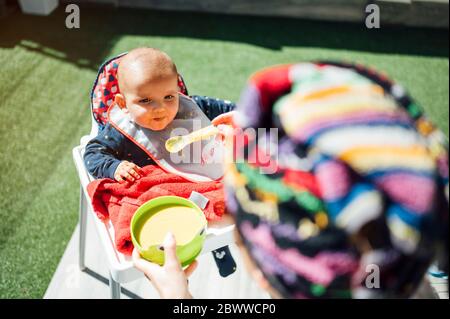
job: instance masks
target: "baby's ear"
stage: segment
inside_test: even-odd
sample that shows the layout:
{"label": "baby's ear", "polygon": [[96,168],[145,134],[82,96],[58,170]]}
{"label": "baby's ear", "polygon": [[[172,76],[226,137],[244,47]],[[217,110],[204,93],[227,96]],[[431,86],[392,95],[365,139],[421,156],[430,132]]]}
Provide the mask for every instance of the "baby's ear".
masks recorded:
{"label": "baby's ear", "polygon": [[114,100],[117,105],[121,108],[122,108],[122,109],[126,107],[126,102],[124,96],[122,94],[118,93],[117,95],[116,93]]}

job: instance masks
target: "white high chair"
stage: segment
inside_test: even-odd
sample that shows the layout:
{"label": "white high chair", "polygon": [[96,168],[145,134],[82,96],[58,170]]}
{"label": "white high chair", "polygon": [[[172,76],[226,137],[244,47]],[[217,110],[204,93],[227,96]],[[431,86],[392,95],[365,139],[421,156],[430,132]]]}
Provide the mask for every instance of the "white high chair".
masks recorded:
{"label": "white high chair", "polygon": [[[114,239],[114,229],[110,220],[103,222],[96,216],[91,220],[94,220],[95,228],[100,238],[101,244],[107,258],[107,263],[109,270],[109,282],[111,299],[119,299],[121,294],[121,284],[144,278],[144,275],[134,267],[130,257],[118,252],[115,246]],[[78,146],[74,147],[72,152],[74,161],[80,181],[79,232],[79,267],[81,271],[86,269],[85,259],[86,241],[87,214],[94,214],[91,202],[87,192],[87,186],[94,178],[90,175],[85,167],[83,159],[84,150],[86,145],[89,140],[97,135],[98,131],[98,125],[92,116],[92,125],[90,134],[82,137]],[[221,222],[209,224],[203,249],[201,254],[213,251],[217,249],[228,245],[234,242],[233,232],[234,226],[230,221],[225,218]]]}

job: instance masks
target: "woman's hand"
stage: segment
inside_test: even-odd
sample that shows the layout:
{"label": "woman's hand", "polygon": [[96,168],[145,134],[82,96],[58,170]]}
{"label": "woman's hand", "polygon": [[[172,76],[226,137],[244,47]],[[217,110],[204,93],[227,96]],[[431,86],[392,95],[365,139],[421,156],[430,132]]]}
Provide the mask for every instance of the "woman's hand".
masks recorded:
{"label": "woman's hand", "polygon": [[224,113],[216,117],[212,120],[212,124],[216,126],[220,125],[221,124],[227,125],[234,126],[234,121],[233,119],[236,113],[236,111],[229,111],[231,112]]}
{"label": "woman's hand", "polygon": [[192,297],[188,289],[188,278],[197,267],[197,261],[195,261],[191,264],[183,271],[183,270],[176,254],[176,244],[174,236],[170,233],[168,233],[163,244],[165,256],[165,262],[163,266],[152,263],[141,258],[137,250],[135,248],[132,256],[135,267],[144,273],[149,280],[150,280],[157,290],[162,299],[191,299]]}
{"label": "woman's hand", "polygon": [[212,120],[212,124],[216,126],[219,130],[219,135],[218,133],[217,139],[222,141],[226,140],[227,136],[232,135],[235,127],[234,117],[236,113],[236,111],[232,111],[230,112],[224,113],[218,116]]}
{"label": "woman's hand", "polygon": [[123,183],[127,181],[132,182],[142,177],[142,171],[140,167],[135,164],[131,162],[126,161],[122,161],[118,166],[115,171],[114,176],[115,180],[119,182],[119,183]]}

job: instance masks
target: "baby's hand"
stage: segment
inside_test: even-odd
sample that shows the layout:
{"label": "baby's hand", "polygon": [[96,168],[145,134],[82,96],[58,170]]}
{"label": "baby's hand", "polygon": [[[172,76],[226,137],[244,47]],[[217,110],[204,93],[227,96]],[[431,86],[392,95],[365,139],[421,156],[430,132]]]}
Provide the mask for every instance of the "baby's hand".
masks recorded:
{"label": "baby's hand", "polygon": [[122,161],[118,166],[114,174],[114,179],[120,183],[123,183],[127,181],[132,182],[133,182],[141,177],[142,177],[142,171],[140,167],[135,164],[131,162],[126,161]]}

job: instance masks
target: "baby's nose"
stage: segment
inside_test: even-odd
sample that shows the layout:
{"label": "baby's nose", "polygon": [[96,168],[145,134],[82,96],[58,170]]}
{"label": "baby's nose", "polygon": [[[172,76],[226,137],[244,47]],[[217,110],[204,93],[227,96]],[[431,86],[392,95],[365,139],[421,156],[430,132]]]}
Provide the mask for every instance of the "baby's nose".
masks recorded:
{"label": "baby's nose", "polygon": [[153,109],[153,113],[156,114],[161,113],[165,113],[165,108],[164,106],[160,104],[156,104]]}

